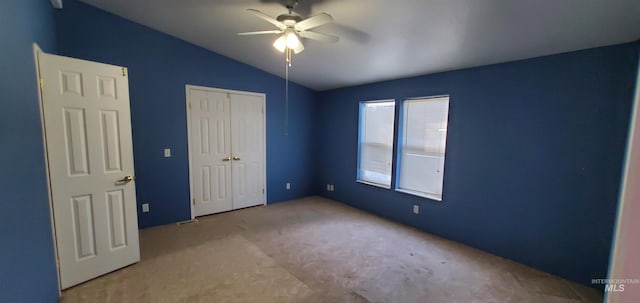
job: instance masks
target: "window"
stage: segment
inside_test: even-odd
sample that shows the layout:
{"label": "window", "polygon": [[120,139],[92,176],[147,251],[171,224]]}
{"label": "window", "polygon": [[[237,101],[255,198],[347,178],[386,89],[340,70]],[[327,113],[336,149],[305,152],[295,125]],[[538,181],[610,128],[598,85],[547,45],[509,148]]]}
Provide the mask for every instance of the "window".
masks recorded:
{"label": "window", "polygon": [[399,179],[397,190],[408,193],[438,200],[442,199],[445,153],[449,100],[449,96],[405,100],[403,106],[402,136],[399,144],[401,148],[400,156]]}
{"label": "window", "polygon": [[359,153],[357,177],[358,181],[387,188],[391,188],[391,179],[394,129],[395,100],[384,100],[381,101],[360,102],[359,140]]}

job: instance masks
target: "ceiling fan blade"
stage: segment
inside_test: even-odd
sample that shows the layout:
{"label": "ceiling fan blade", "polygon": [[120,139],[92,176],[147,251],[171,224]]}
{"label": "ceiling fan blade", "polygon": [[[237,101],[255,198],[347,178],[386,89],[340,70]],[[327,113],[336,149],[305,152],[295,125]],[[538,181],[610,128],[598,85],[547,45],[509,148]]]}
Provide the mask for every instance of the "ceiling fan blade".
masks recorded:
{"label": "ceiling fan blade", "polygon": [[284,31],[278,30],[266,30],[268,31],[263,31],[245,32],[239,33],[237,34],[242,36],[246,35],[253,35],[272,34],[279,34],[283,32]]}
{"label": "ceiling fan blade", "polygon": [[303,31],[311,29],[325,24],[333,21],[333,19],[330,14],[325,13],[321,13],[313,16],[303,20],[295,24],[295,29],[298,31]]}
{"label": "ceiling fan blade", "polygon": [[303,31],[298,34],[302,37],[314,40],[318,40],[318,41],[334,43],[339,41],[339,37],[331,35],[316,32],[308,31]]}
{"label": "ceiling fan blade", "polygon": [[286,25],[285,25],[279,21],[259,11],[254,9],[247,9],[247,11],[260,18],[269,22],[273,24],[278,28],[282,30],[286,29]]}

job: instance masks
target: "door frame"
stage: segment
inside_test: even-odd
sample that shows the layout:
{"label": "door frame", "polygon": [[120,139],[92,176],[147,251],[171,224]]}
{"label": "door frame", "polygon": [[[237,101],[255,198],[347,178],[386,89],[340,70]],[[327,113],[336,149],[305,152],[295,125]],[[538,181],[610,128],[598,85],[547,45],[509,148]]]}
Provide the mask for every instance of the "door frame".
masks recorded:
{"label": "door frame", "polygon": [[[629,123],[629,131],[627,136],[625,157],[618,201],[616,217],[610,251],[608,274],[606,278],[611,279],[616,279],[635,278],[625,276],[638,268],[637,266],[629,268],[628,264],[640,250],[640,245],[631,241],[632,236],[629,236],[635,231],[637,231],[640,226],[635,220],[635,216],[639,214],[638,201],[634,199],[640,196],[640,192],[634,185],[640,178],[640,169],[637,165],[640,153],[640,63],[637,67],[638,74],[632,105],[631,119]],[[625,302],[639,292],[637,289],[633,290],[630,289],[623,292],[609,291],[605,292],[605,297],[604,302],[609,303]],[[638,285],[633,285],[630,287],[638,287]],[[607,285],[616,285],[611,283]],[[606,285],[598,285],[604,287]]]}
{"label": "door frame", "polygon": [[187,201],[190,207],[191,219],[195,219],[193,199],[194,196],[193,187],[192,156],[191,120],[190,105],[190,90],[201,90],[209,92],[246,95],[261,97],[262,101],[262,106],[265,112],[263,122],[263,131],[262,133],[264,145],[263,150],[263,158],[264,168],[263,172],[264,188],[263,202],[262,205],[267,205],[267,177],[266,179],[267,173],[266,148],[267,143],[266,138],[266,93],[261,93],[233,90],[185,84],[185,91],[186,96],[185,101],[185,108],[187,116],[187,134],[188,144],[187,148],[188,152],[189,188],[189,200]]}
{"label": "door frame", "polygon": [[61,286],[60,265],[57,242],[54,213],[53,212],[53,201],[49,168],[49,162],[47,148],[47,141],[46,130],[44,122],[44,104],[42,88],[39,57],[41,53],[44,53],[37,43],[33,43],[33,50],[38,99],[42,136],[43,150],[43,155],[45,162],[45,171],[48,203],[49,209],[52,241],[54,254],[57,277],[57,284],[58,296],[61,297]]}

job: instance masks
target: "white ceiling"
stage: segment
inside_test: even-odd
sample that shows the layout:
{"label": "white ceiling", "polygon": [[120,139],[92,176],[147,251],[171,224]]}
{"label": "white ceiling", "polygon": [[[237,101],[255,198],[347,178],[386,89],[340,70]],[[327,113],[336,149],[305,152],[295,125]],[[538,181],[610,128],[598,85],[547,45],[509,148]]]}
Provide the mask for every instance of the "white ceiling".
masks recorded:
{"label": "white ceiling", "polygon": [[[340,41],[336,45],[304,40],[306,51],[294,56],[290,80],[316,90],[321,90],[490,64],[632,41],[640,39],[640,0],[364,0],[301,0],[295,12],[305,17],[327,11],[336,21],[313,30],[340,36]],[[277,0],[81,0],[81,1],[279,76],[284,77],[284,56],[271,46],[277,35],[251,36],[236,36],[237,32],[275,29],[272,25],[246,12],[248,8],[258,9],[268,15],[275,17],[286,12],[283,1]]]}

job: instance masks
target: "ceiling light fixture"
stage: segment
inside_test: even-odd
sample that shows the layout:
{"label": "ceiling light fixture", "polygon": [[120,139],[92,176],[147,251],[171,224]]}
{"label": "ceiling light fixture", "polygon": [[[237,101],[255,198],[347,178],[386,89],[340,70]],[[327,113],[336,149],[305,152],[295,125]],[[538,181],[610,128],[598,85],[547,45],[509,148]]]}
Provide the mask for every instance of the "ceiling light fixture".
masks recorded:
{"label": "ceiling light fixture", "polygon": [[304,48],[300,49],[301,43],[301,42],[297,34],[290,30],[287,34],[286,41],[287,47],[293,50],[297,53],[301,52]]}
{"label": "ceiling light fixture", "polygon": [[300,38],[293,28],[287,28],[283,34],[274,41],[273,45],[278,51],[282,53],[286,53],[286,61],[289,66],[291,66],[291,52],[293,51],[294,54],[298,54],[304,50],[304,46],[301,41]]}
{"label": "ceiling light fixture", "polygon": [[279,52],[284,53],[285,49],[287,48],[287,44],[285,35],[284,34],[278,38],[274,43],[273,45]]}

